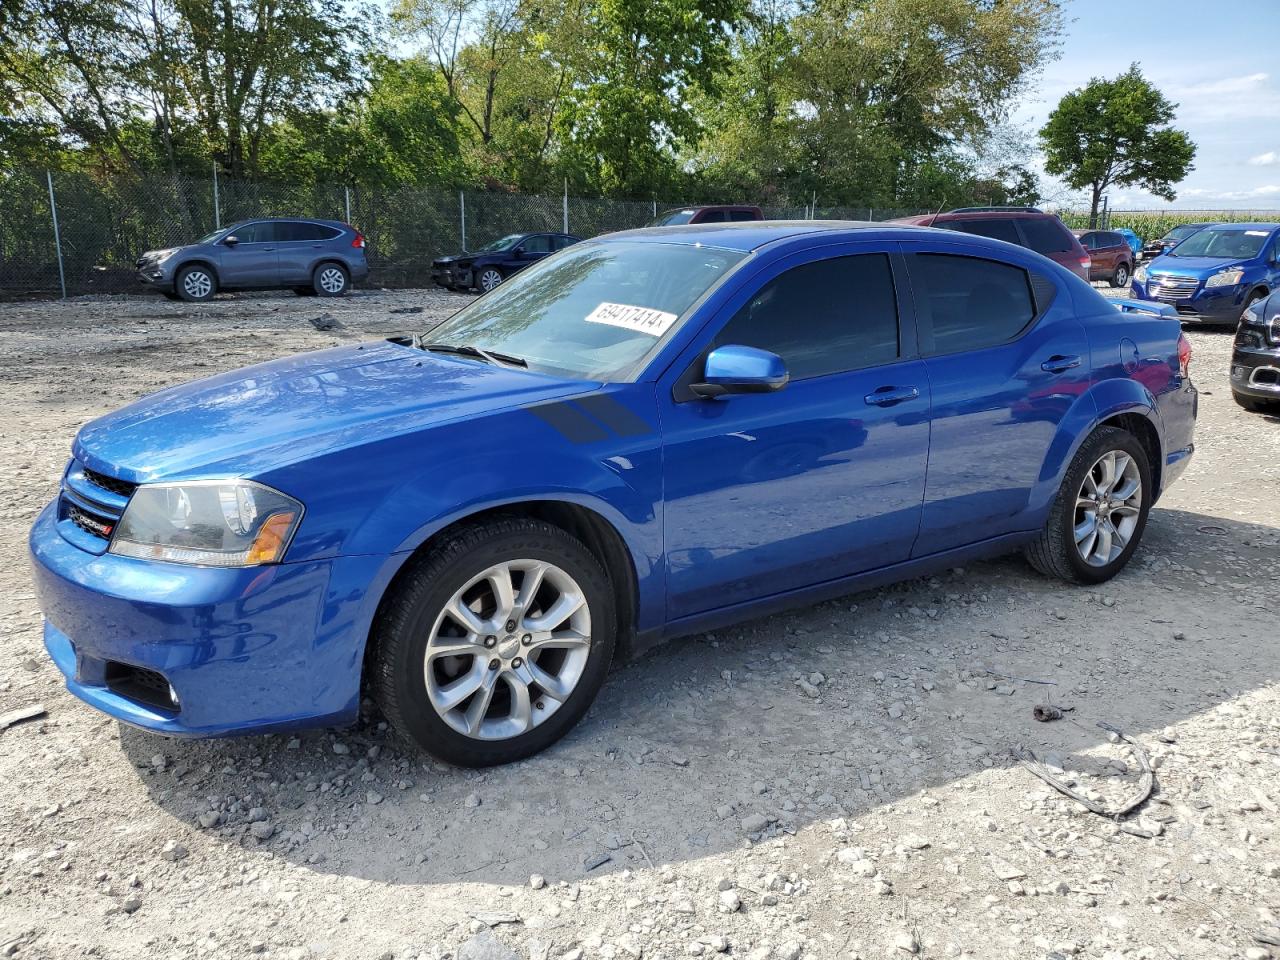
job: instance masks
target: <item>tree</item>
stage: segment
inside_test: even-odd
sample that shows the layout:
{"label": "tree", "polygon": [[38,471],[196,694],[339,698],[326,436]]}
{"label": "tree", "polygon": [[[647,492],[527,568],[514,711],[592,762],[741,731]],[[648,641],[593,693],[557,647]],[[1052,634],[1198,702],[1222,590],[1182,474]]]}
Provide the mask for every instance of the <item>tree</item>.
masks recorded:
{"label": "tree", "polygon": [[1176,108],[1141,73],[1136,63],[1114,80],[1094,78],[1084,87],[1066,94],[1039,133],[1046,157],[1045,171],[1061,178],[1073,189],[1089,188],[1091,195],[1090,227],[1095,227],[1102,195],[1112,186],[1138,186],[1168,201],[1176,198],[1174,187],[1192,170],[1196,147],[1185,132],[1170,127]]}

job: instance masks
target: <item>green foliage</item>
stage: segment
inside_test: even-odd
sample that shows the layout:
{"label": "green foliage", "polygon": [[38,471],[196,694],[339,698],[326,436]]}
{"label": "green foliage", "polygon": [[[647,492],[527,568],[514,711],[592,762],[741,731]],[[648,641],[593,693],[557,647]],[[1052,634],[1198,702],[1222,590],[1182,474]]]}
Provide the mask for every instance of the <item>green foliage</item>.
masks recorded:
{"label": "green foliage", "polygon": [[1191,171],[1196,148],[1185,132],[1169,127],[1176,107],[1143,77],[1136,63],[1114,80],[1094,78],[1083,88],[1065,94],[1039,135],[1046,154],[1046,172],[1059,176],[1072,188],[1091,190],[1091,223],[1095,223],[1101,197],[1110,186],[1138,186],[1169,201],[1176,198],[1174,186]]}

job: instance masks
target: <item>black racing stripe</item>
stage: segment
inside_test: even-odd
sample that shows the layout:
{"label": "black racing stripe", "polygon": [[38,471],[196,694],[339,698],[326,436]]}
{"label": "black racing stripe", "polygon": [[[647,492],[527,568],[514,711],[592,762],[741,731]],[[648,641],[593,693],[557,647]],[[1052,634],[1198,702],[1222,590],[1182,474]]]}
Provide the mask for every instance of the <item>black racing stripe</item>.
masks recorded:
{"label": "black racing stripe", "polygon": [[580,398],[575,401],[576,405],[584,409],[594,418],[619,435],[624,437],[645,435],[652,432],[651,426],[633,411],[610,396],[601,394],[595,394]]}
{"label": "black racing stripe", "polygon": [[591,443],[606,439],[609,435],[605,429],[582,412],[565,402],[549,402],[524,408],[530,413],[542,420],[572,443]]}

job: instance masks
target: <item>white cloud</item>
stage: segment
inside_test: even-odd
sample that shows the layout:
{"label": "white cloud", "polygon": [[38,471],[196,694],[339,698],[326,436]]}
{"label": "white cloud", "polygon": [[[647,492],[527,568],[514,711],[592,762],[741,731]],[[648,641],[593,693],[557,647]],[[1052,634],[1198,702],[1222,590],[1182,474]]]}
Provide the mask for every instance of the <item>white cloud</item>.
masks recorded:
{"label": "white cloud", "polygon": [[1265,83],[1270,76],[1264,72],[1257,72],[1245,76],[1224,78],[1181,87],[1179,91],[1181,95],[1202,96],[1215,96],[1248,93]]}
{"label": "white cloud", "polygon": [[1248,163],[1253,166],[1275,166],[1280,165],[1280,152],[1272,150],[1249,158]]}

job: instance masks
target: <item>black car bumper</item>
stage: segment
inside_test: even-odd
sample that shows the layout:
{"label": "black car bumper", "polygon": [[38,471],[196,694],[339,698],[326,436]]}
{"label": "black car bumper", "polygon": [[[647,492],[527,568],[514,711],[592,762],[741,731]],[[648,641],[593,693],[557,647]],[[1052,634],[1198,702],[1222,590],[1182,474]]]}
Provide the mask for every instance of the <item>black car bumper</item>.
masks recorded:
{"label": "black car bumper", "polygon": [[1231,360],[1230,379],[1233,392],[1240,395],[1262,400],[1280,400],[1280,343],[1271,342],[1267,329],[1259,324],[1241,324],[1237,334]]}
{"label": "black car bumper", "polygon": [[459,288],[469,288],[473,285],[472,271],[468,268],[449,263],[433,263],[431,274],[432,282],[439,286],[452,289]]}

